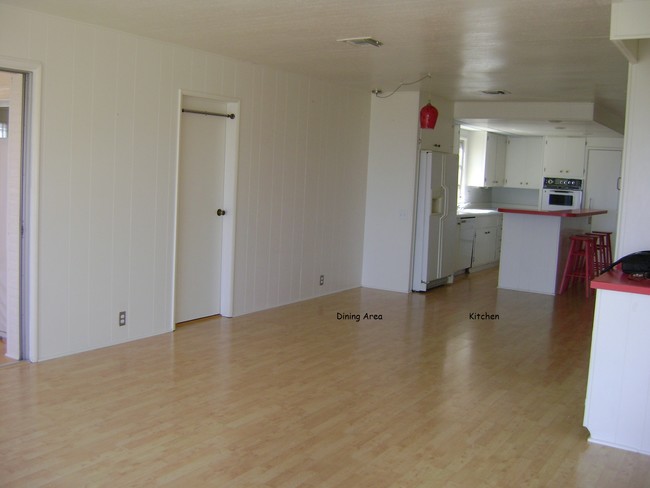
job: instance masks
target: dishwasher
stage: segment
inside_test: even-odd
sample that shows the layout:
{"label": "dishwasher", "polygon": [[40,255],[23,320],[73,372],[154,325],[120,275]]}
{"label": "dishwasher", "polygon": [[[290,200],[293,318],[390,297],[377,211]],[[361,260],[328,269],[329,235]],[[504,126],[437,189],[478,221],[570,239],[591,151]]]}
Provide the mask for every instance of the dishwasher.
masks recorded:
{"label": "dishwasher", "polygon": [[475,216],[458,216],[459,234],[459,244],[456,259],[456,272],[467,271],[472,265],[473,247],[475,235]]}

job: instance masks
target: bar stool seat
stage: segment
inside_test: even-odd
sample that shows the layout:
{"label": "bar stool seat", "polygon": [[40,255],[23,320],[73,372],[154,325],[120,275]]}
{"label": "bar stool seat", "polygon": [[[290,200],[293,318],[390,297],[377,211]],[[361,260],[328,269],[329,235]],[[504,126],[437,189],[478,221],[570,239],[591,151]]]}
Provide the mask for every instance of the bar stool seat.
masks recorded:
{"label": "bar stool seat", "polygon": [[566,262],[560,287],[559,294],[564,293],[571,284],[575,278],[584,280],[585,286],[585,296],[588,297],[591,295],[590,281],[595,277],[597,262],[596,249],[598,237],[591,235],[583,234],[579,235],[570,236],[570,243],[569,254]]}

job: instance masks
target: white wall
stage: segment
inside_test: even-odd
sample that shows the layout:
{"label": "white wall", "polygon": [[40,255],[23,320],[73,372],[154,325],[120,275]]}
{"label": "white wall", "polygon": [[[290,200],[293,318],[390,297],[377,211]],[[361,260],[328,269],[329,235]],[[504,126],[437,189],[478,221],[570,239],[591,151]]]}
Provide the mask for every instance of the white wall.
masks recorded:
{"label": "white wall", "polygon": [[[6,257],[7,256],[6,241],[5,237],[7,229],[6,219],[7,209],[7,173],[8,151],[8,138],[0,138],[0,237],[0,268],[0,337],[6,338],[7,326],[7,303],[6,292],[7,288],[6,283],[7,262]],[[6,122],[2,117],[0,120]]]}
{"label": "white wall", "polygon": [[[38,339],[40,360],[170,331],[171,322],[172,260],[178,89],[239,98],[241,103],[235,278],[235,314],[241,314],[360,285],[370,106],[369,95],[264,67],[12,7],[0,6],[0,55],[43,63],[39,227]],[[117,313],[127,309],[127,327],[117,327]],[[318,275],[326,275],[325,286],[318,286]]]}
{"label": "white wall", "polygon": [[626,124],[622,171],[622,188],[619,215],[619,227],[616,251],[618,257],[637,251],[650,249],[650,228],[647,214],[650,207],[650,193],[648,189],[650,178],[650,109],[650,39],[639,40],[639,61],[629,67]]}
{"label": "white wall", "polygon": [[410,291],[410,272],[411,264],[416,165],[418,156],[419,92],[399,92],[387,99],[372,97],[366,207],[365,234],[362,285],[368,287],[403,292]]}

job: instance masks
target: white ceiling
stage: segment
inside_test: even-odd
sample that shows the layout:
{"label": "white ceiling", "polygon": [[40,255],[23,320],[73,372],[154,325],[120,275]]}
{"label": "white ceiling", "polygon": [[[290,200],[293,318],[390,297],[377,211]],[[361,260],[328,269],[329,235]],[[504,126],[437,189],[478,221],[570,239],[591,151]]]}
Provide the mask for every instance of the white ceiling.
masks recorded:
{"label": "white ceiling", "polygon": [[[428,73],[432,76],[419,85],[424,91],[456,101],[486,101],[593,102],[622,119],[625,107],[627,62],[609,40],[610,0],[17,0],[0,0],[5,3],[72,18],[257,63],[273,65],[288,71],[306,74],[365,90],[382,89],[386,94],[403,82],[415,80]],[[383,47],[358,47],[340,43],[337,38],[371,36],[383,42]],[[505,89],[511,94],[503,96],[485,95],[481,90]]]}

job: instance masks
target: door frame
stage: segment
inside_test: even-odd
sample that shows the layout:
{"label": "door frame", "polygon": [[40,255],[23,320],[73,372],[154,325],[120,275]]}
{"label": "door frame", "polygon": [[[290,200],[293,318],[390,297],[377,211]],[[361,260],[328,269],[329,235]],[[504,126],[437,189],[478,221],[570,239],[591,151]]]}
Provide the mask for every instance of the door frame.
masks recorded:
{"label": "door frame", "polygon": [[228,112],[236,116],[226,124],[225,146],[224,189],[224,208],[228,212],[223,218],[221,278],[221,315],[231,318],[234,314],[234,279],[236,211],[237,178],[239,147],[240,99],[182,89],[178,91],[177,109],[176,151],[175,170],[173,235],[173,247],[172,256],[174,265],[172,275],[171,310],[171,328],[175,331],[175,295],[176,281],[178,226],[180,148],[180,137],[182,114],[182,102],[184,96],[207,100],[208,101],[225,103]]}
{"label": "door frame", "polygon": [[42,65],[37,62],[4,56],[0,56],[0,69],[25,74],[23,97],[23,137],[21,167],[21,221],[23,238],[20,247],[20,296],[19,311],[20,359],[35,362],[39,360],[38,347],[38,247],[39,212],[40,134],[41,119]]}
{"label": "door frame", "polygon": [[[615,147],[604,145],[589,145],[586,147],[585,158],[585,181],[589,182],[589,173],[590,169],[589,158],[591,151],[603,151],[620,153],[621,159],[619,175],[618,180],[618,184],[622,185],[622,175],[624,158],[622,140],[621,141],[621,147]],[[620,214],[622,194],[622,186],[618,189],[619,193],[618,196],[616,220],[616,228],[612,236],[613,255],[617,255],[616,251],[618,243],[618,237],[620,234],[620,225],[621,221]],[[587,192],[588,184],[585,184],[583,192],[583,207],[588,208],[591,206],[589,193]]]}

